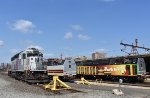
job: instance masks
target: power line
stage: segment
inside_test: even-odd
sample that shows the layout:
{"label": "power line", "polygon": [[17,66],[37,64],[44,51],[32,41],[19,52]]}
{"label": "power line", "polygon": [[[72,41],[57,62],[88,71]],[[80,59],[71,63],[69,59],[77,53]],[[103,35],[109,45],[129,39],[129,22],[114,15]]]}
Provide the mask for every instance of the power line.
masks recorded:
{"label": "power line", "polygon": [[[135,55],[139,54],[137,50],[137,48],[144,49],[145,51],[149,51],[150,49],[150,48],[143,47],[145,46],[143,45],[144,46],[139,46],[138,43],[138,39],[135,39],[135,43],[134,44],[132,43],[133,44],[128,44],[124,43],[121,41],[120,45],[123,45],[125,48],[123,49],[121,49],[121,51],[126,53],[130,55]],[[126,47],[131,47],[131,53],[126,52],[125,49],[126,51]]]}

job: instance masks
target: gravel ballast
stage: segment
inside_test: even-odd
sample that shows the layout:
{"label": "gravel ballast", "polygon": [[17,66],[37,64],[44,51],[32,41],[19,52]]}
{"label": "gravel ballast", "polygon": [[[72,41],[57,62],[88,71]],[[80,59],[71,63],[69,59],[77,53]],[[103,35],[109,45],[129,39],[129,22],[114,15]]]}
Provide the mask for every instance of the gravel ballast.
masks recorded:
{"label": "gravel ballast", "polygon": [[10,77],[6,75],[0,74],[0,98],[150,98],[150,94],[149,96],[150,91],[149,90],[131,89],[122,89],[125,94],[121,96],[114,95],[111,90],[115,88],[107,87],[88,86],[86,85],[79,85],[72,83],[68,83],[71,87],[77,90],[81,91],[82,92],[71,93],[68,91],[60,91],[60,94],[54,94],[53,92],[44,90],[40,87],[34,85],[30,85],[22,81],[15,80],[15,79]]}

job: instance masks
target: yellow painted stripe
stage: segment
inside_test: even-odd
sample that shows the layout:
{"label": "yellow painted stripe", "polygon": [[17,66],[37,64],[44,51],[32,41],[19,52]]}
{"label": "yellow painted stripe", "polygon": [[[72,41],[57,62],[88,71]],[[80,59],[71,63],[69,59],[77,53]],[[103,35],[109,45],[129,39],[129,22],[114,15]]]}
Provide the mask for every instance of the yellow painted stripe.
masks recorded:
{"label": "yellow painted stripe", "polygon": [[82,70],[80,66],[80,74],[82,74],[81,71]]}
{"label": "yellow painted stripe", "polygon": [[85,73],[85,66],[84,68],[84,75]]}
{"label": "yellow painted stripe", "polygon": [[97,74],[96,71],[96,65],[95,68],[95,76]]}
{"label": "yellow painted stripe", "polygon": [[133,68],[131,64],[130,67],[130,72],[131,74],[129,75],[133,75]]}
{"label": "yellow painted stripe", "polygon": [[89,75],[90,73],[90,67],[88,69],[89,71]]}

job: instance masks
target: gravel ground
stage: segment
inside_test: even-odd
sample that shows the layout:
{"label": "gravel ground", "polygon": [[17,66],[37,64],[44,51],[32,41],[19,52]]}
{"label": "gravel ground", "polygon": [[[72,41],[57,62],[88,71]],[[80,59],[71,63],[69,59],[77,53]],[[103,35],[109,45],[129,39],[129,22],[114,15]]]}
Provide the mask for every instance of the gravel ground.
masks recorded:
{"label": "gravel ground", "polygon": [[79,85],[72,83],[68,83],[71,87],[77,90],[83,91],[81,92],[72,93],[69,91],[63,90],[65,91],[60,91],[60,94],[54,94],[53,92],[47,91],[41,88],[34,85],[28,85],[27,83],[20,81],[16,80],[13,78],[11,78],[6,75],[4,75],[0,74],[0,98],[34,98],[32,97],[39,98],[150,98],[150,90],[138,89],[133,89],[122,88],[122,90],[125,94],[121,96],[119,96],[112,94],[112,89],[115,89],[115,87],[97,86],[95,86]]}

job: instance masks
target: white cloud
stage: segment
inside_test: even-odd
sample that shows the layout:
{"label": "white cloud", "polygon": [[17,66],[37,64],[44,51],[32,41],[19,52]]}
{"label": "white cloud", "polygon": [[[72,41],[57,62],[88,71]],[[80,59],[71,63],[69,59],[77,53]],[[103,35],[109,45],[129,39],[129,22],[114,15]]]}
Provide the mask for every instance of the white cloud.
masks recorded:
{"label": "white cloud", "polygon": [[79,25],[71,25],[71,28],[76,31],[82,31],[84,29]]}
{"label": "white cloud", "polygon": [[73,37],[72,32],[67,32],[64,37],[66,39],[72,39]]}
{"label": "white cloud", "polygon": [[106,2],[113,2],[117,0],[101,0],[99,1]]}
{"label": "white cloud", "polygon": [[21,33],[30,33],[43,34],[43,31],[37,29],[35,25],[34,25],[32,21],[21,19],[19,20],[17,20],[12,23],[7,22],[8,25],[11,30],[15,31],[19,31]]}
{"label": "white cloud", "polygon": [[109,50],[105,49],[101,48],[101,49],[94,50],[93,52],[107,52]]}
{"label": "white cloud", "polygon": [[26,48],[35,48],[41,51],[45,50],[40,46],[36,45],[30,45]]}
{"label": "white cloud", "polygon": [[78,37],[80,40],[88,40],[92,38],[86,35],[79,34]]}
{"label": "white cloud", "polygon": [[4,41],[0,40],[0,47],[4,46]]}
{"label": "white cloud", "polygon": [[33,32],[35,27],[35,26],[31,21],[27,20],[26,20],[20,19],[22,20],[17,20],[13,23],[8,23],[9,26],[11,30],[13,30],[18,31],[22,33],[26,33]]}

